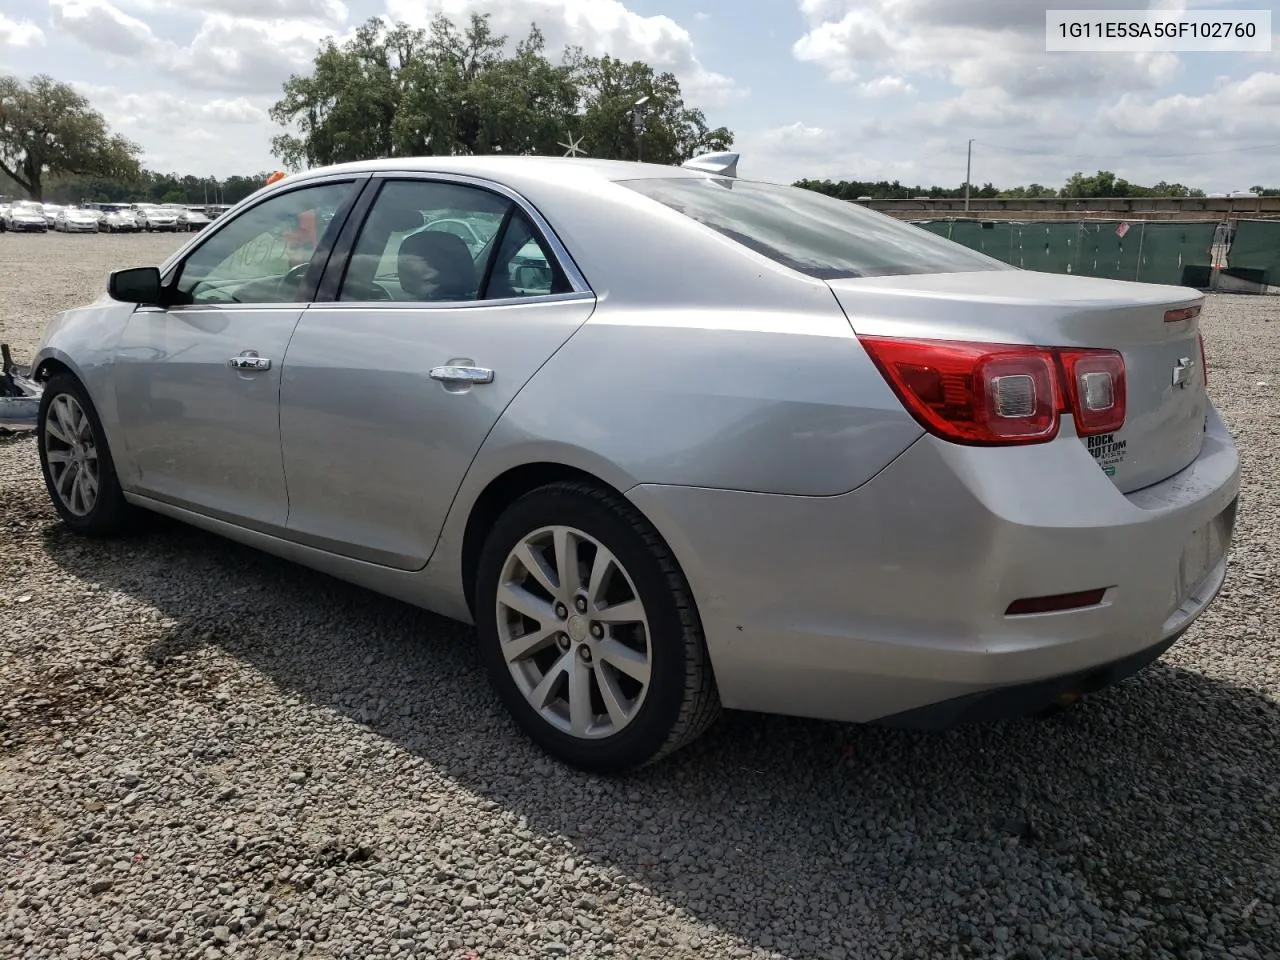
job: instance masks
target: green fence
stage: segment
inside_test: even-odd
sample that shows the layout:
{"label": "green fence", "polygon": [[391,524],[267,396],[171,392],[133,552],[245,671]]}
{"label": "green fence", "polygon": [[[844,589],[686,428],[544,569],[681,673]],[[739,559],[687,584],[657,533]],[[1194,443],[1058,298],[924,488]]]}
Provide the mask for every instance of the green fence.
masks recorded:
{"label": "green fence", "polygon": [[[918,222],[918,226],[1023,269],[1155,283],[1196,285],[1212,264],[1214,237],[1220,221],[1130,221],[1122,228],[1123,221],[1042,221],[1028,222],[954,219]],[[1265,250],[1275,268],[1280,271],[1280,223],[1241,221],[1237,244],[1247,222],[1270,228],[1255,244],[1259,251]],[[1233,250],[1232,266],[1237,265]]]}
{"label": "green fence", "polygon": [[1265,284],[1278,283],[1280,276],[1280,221],[1254,220],[1238,220],[1229,253],[1229,272]]}

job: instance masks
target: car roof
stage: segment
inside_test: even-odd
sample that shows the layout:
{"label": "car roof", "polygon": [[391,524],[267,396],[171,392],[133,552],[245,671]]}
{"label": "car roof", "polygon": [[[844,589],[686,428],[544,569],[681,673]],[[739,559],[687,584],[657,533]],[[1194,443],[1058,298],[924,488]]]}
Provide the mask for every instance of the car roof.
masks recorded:
{"label": "car roof", "polygon": [[480,156],[430,156],[374,159],[314,168],[286,179],[290,180],[343,172],[377,172],[382,171],[433,172],[501,178],[516,176],[555,181],[580,180],[584,177],[605,181],[679,177],[706,177],[707,173],[677,166],[590,158],[484,155]]}

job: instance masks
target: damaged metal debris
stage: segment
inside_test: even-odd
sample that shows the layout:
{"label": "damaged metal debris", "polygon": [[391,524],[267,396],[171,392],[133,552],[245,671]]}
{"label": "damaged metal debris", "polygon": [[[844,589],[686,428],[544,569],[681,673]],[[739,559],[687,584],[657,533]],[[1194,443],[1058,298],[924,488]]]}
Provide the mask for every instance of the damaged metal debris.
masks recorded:
{"label": "damaged metal debris", "polygon": [[29,371],[15,364],[8,344],[0,344],[0,426],[0,430],[30,430],[36,427],[42,389],[40,385],[28,378]]}

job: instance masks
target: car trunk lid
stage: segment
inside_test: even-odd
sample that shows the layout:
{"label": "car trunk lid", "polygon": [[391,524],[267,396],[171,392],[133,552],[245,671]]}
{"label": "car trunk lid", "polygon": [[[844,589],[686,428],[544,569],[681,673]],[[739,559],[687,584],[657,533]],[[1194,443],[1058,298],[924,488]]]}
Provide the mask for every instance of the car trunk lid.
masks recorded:
{"label": "car trunk lid", "polygon": [[[1203,437],[1207,407],[1204,366],[1199,337],[1199,312],[1204,296],[1188,288],[1011,270],[828,280],[855,331],[862,335],[1113,349],[1123,354],[1126,369],[1127,411],[1124,426],[1114,433],[1078,439],[1122,492],[1130,492],[1160,481],[1188,466],[1198,455]],[[1070,417],[1063,418],[1063,433],[1075,431]]]}

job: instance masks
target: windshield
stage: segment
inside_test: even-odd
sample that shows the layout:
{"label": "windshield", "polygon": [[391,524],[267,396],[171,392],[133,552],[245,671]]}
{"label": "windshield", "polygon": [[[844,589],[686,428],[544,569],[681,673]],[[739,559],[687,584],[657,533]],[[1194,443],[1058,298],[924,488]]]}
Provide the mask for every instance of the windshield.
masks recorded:
{"label": "windshield", "polygon": [[623,186],[654,199],[782,265],[820,280],[897,275],[1005,270],[1014,268],[912,225],[852,204],[804,189],[759,182],[717,178],[662,178],[619,182]]}

